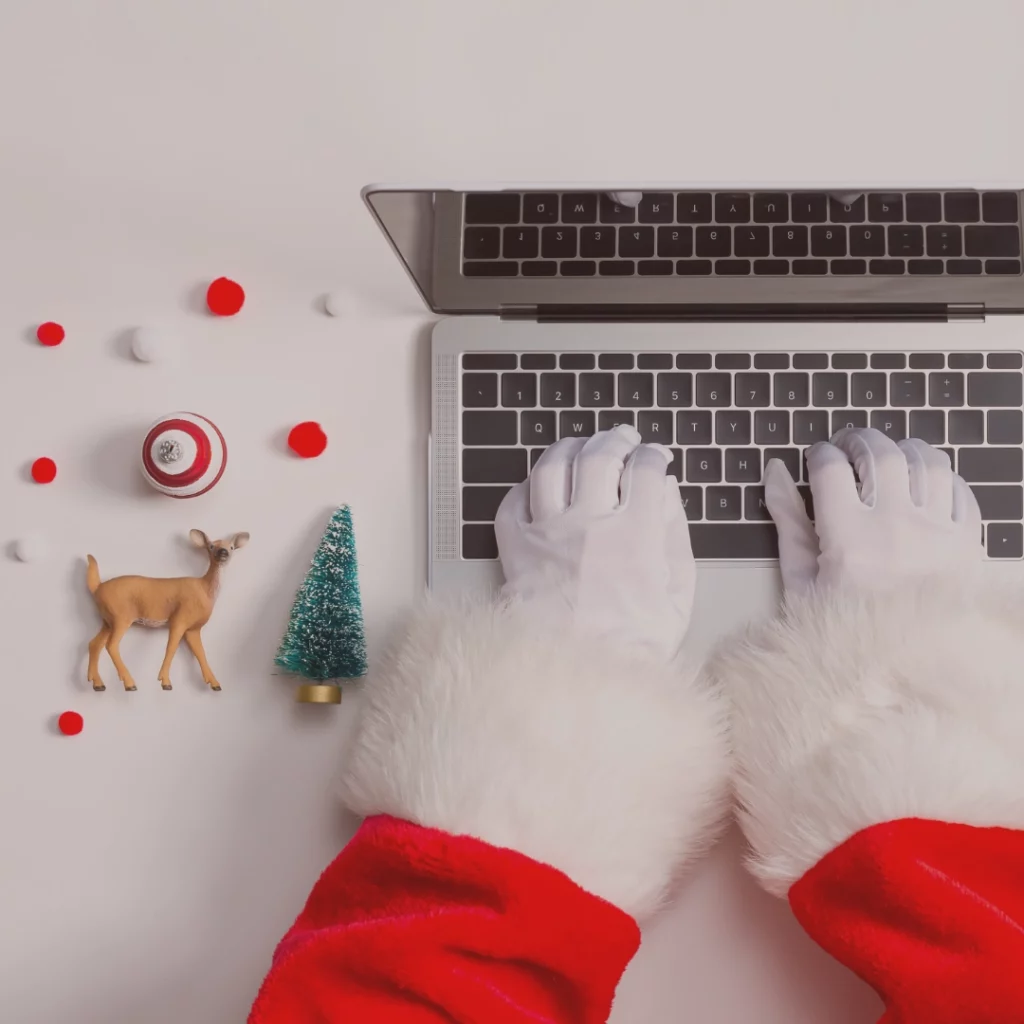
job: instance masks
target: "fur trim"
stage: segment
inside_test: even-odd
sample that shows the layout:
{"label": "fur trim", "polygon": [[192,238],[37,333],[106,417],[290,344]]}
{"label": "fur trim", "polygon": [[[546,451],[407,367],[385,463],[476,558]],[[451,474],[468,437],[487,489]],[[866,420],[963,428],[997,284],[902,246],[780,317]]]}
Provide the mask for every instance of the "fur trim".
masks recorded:
{"label": "fur trim", "polygon": [[627,657],[599,641],[572,633],[534,604],[484,601],[448,605],[432,600],[412,618],[404,639],[378,676],[367,684],[362,716],[348,759],[342,797],[358,815],[386,814],[515,850],[561,870],[578,884],[637,918],[657,908],[675,871],[713,841],[728,803],[727,717],[721,701],[695,680],[695,673]]}
{"label": "fur trim", "polygon": [[737,758],[736,789],[741,824],[753,848],[752,869],[767,889],[781,895],[818,860],[860,830],[877,823],[913,817],[984,826],[1024,827],[1024,680],[1024,603],[1020,596],[933,583],[904,593],[877,596],[829,591],[789,600],[779,620],[751,629],[746,638],[712,660],[710,675],[728,691],[734,707],[733,740]]}

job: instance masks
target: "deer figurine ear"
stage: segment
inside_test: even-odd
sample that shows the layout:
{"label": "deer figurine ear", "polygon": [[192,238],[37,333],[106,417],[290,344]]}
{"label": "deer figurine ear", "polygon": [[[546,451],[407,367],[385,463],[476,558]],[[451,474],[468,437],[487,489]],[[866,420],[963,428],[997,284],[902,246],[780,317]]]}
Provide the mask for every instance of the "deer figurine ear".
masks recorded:
{"label": "deer figurine ear", "polygon": [[210,545],[209,540],[204,532],[197,529],[190,530],[189,536],[192,543],[199,548],[208,549]]}
{"label": "deer figurine ear", "polygon": [[241,532],[234,535],[232,539],[232,547],[235,549],[240,548],[246,545],[250,538],[250,534],[247,532]]}

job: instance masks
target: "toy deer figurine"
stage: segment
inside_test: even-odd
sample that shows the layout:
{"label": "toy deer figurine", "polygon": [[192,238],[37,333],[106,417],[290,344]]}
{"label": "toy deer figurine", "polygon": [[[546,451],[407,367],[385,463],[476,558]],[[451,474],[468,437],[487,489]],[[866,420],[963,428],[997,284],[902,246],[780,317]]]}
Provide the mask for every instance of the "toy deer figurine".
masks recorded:
{"label": "toy deer figurine", "polygon": [[183,638],[199,663],[205,681],[214,691],[222,689],[206,659],[200,632],[211,616],[219,588],[220,572],[230,559],[232,552],[248,543],[249,533],[238,533],[228,539],[212,541],[201,530],[192,530],[189,537],[195,546],[207,549],[210,567],[202,577],[154,578],[138,576],[122,576],[101,582],[97,563],[93,555],[88,555],[87,582],[103,620],[103,626],[89,644],[88,679],[96,691],[106,690],[98,671],[98,660],[101,649],[105,646],[127,691],[136,691],[136,684],[120,656],[119,643],[133,624],[151,627],[167,626],[169,631],[167,648],[158,677],[164,690],[172,689],[169,672],[172,659]]}

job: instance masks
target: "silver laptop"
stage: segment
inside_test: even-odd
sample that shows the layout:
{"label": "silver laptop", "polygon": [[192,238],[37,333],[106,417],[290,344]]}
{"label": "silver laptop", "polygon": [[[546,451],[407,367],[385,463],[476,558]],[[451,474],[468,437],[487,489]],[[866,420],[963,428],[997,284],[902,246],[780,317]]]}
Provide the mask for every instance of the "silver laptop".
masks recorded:
{"label": "silver laptop", "polygon": [[633,422],[645,439],[671,446],[699,568],[698,620],[707,639],[771,606],[776,598],[776,536],[764,505],[761,475],[768,458],[782,458],[801,483],[810,508],[802,451],[845,425],[878,427],[895,439],[915,435],[945,449],[980,501],[991,573],[1019,572],[1024,549],[1024,429],[1022,425],[1024,321],[1004,314],[1024,314],[1020,190],[1005,187],[751,188],[527,186],[434,188],[368,186],[363,197],[430,310],[444,315],[432,333],[429,580],[436,591],[462,590],[501,582],[492,522],[501,499],[554,440]]}

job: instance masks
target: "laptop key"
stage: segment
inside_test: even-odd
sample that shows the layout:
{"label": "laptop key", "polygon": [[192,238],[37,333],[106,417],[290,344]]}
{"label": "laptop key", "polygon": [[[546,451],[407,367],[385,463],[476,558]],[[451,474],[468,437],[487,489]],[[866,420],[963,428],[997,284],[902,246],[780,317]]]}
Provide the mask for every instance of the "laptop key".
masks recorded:
{"label": "laptop key", "polygon": [[811,445],[821,441],[827,441],[830,435],[829,428],[829,414],[824,411],[798,411],[793,413],[793,439],[795,444],[802,445]]}
{"label": "laptop key", "polygon": [[1020,236],[1018,226],[969,225],[964,229],[965,241],[965,252],[968,257],[1019,257],[1021,253]]}
{"label": "laptop key", "polygon": [[696,405],[703,407],[722,407],[731,405],[731,376],[727,373],[697,373],[696,378]]}
{"label": "laptop key", "polygon": [[646,225],[620,227],[618,234],[619,253],[620,257],[640,258],[653,256],[655,251],[654,238],[654,228]]}
{"label": "laptop key", "polygon": [[940,410],[913,410],[910,415],[910,436],[924,441],[930,444],[938,446],[944,445],[946,440],[946,425],[944,412]]}
{"label": "laptop key", "polygon": [[827,369],[829,366],[829,356],[825,353],[813,353],[803,352],[794,354],[793,359],[793,368],[802,370],[813,369]]}
{"label": "laptop key", "polygon": [[828,273],[828,261],[821,259],[795,259],[792,264],[792,272],[796,275],[816,275],[820,276]]}
{"label": "laptop key", "polygon": [[767,410],[754,412],[754,443],[761,445],[785,445],[789,443],[790,437],[790,415],[788,411]]}
{"label": "laptop key", "polygon": [[645,192],[637,209],[638,217],[641,224],[664,223],[672,223],[674,219],[674,196],[670,193]]}
{"label": "laptop key", "polygon": [[598,357],[598,367],[601,369],[632,370],[634,366],[634,356],[630,353],[601,353]]}
{"label": "laptop key", "polygon": [[906,197],[906,219],[911,222],[921,224],[942,220],[942,198],[939,192],[919,192],[917,193],[909,193]]}
{"label": "laptop key", "polygon": [[724,276],[745,276],[750,274],[751,270],[751,265],[750,260],[720,259],[715,263],[714,270],[717,275]]}
{"label": "laptop key", "polygon": [[510,488],[506,486],[463,486],[462,491],[462,517],[464,521],[479,522],[493,522],[499,506]]}
{"label": "laptop key", "polygon": [[809,373],[777,373],[775,377],[774,385],[775,389],[775,405],[784,408],[792,408],[809,406],[810,384]]}
{"label": "laptop key", "polygon": [[498,548],[493,524],[465,524],[462,529],[462,558],[472,560],[493,560],[498,558]]}
{"label": "laptop key", "polygon": [[889,226],[888,231],[888,252],[890,256],[901,257],[915,257],[924,255],[924,232],[922,227],[918,225],[910,225],[908,226]]}
{"label": "laptop key", "polygon": [[654,377],[652,373],[639,373],[621,373],[618,378],[618,385],[619,405],[626,408],[646,408],[654,405]]}
{"label": "laptop key", "polygon": [[709,223],[712,219],[712,197],[710,193],[680,193],[677,198],[677,221],[684,224]]}
{"label": "laptop key", "polygon": [[832,354],[832,366],[834,369],[857,370],[866,369],[868,361],[866,353],[854,353],[845,352]]}
{"label": "laptop key", "polygon": [[686,407],[692,405],[692,373],[658,373],[658,405],[665,407]]}
{"label": "laptop key", "polygon": [[708,520],[738,520],[742,519],[743,510],[742,505],[742,491],[740,487],[718,486],[711,486],[706,489],[705,497],[706,507],[705,513]]}
{"label": "laptop key", "polygon": [[[543,227],[541,235],[541,254],[546,258],[574,258],[577,254],[577,228],[567,226],[558,226],[556,227]],[[603,229],[611,239],[611,254],[614,254],[614,238],[611,229]],[[593,252],[583,251],[581,255],[587,256],[599,254]],[[602,230],[600,229],[583,229],[584,237],[587,231]]]}
{"label": "laptop key", "polygon": [[523,411],[521,415],[521,435],[523,444],[545,446],[552,444],[556,441],[555,416],[555,411]]}
{"label": "laptop key", "polygon": [[876,259],[869,262],[869,273],[876,275],[898,276],[904,274],[906,270],[906,265],[903,260],[895,259]]}
{"label": "laptop key", "polygon": [[788,369],[790,364],[790,359],[788,353],[768,352],[760,352],[754,354],[754,367],[760,369]]}
{"label": "laptop key", "polygon": [[682,276],[709,276],[712,272],[712,262],[708,260],[689,259],[676,261],[676,274]]}
{"label": "laptop key", "polygon": [[520,219],[520,196],[516,193],[470,193],[465,196],[465,220],[467,224],[511,224],[518,223]]}
{"label": "laptop key", "polygon": [[885,228],[876,224],[868,224],[850,227],[850,254],[855,257],[876,257],[885,255]]}
{"label": "laptop key", "polygon": [[987,192],[982,195],[982,210],[983,218],[986,222],[1009,223],[1017,223],[1019,216],[1017,192]]}
{"label": "laptop key", "polygon": [[559,437],[590,437],[596,432],[596,421],[594,412],[582,410],[572,410],[559,413]]}
{"label": "laptop key", "polygon": [[969,447],[959,449],[958,472],[963,479],[970,483],[999,483],[1003,482],[1018,483],[1024,480],[1024,451],[1018,447]]}
{"label": "laptop key", "polygon": [[[955,369],[959,370],[968,369],[980,369],[984,367],[985,363],[984,356],[980,353],[974,352],[972,353],[950,353],[948,357],[948,365],[950,369]],[[993,368],[990,362],[990,368]]]}
{"label": "laptop key", "polygon": [[[517,356],[512,353],[464,353],[462,357],[462,365],[465,370],[494,370],[517,369]],[[524,368],[526,357],[524,355]]]}
{"label": "laptop key", "polygon": [[715,211],[715,220],[719,223],[745,223],[750,220],[751,210],[751,198],[749,193],[740,193],[720,192],[715,195],[714,207]]}
{"label": "laptop key", "polygon": [[849,276],[867,274],[867,264],[865,260],[861,259],[842,259],[830,261],[830,270],[833,275]]}
{"label": "laptop key", "polygon": [[636,216],[634,208],[621,205],[615,202],[605,194],[601,194],[599,205],[600,219],[602,223],[630,224],[635,222]]}
{"label": "laptop key", "polygon": [[682,352],[677,354],[676,359],[676,365],[677,369],[690,370],[710,369],[712,366],[712,357],[710,353],[700,353]]}
{"label": "laptop key", "polygon": [[671,260],[640,260],[637,264],[638,273],[642,276],[671,276],[673,272],[673,264]]}
{"label": "laptop key", "polygon": [[[601,226],[603,227],[585,227],[580,229],[580,256],[590,258],[601,258],[614,257],[616,250],[616,236],[614,228]],[[576,228],[572,228],[571,231],[575,232]]]}
{"label": "laptop key", "polygon": [[597,195],[592,193],[567,193],[562,195],[562,203],[561,218],[563,222],[573,224],[581,224],[594,223],[597,218]]}
{"label": "laptop key", "polygon": [[949,192],[944,195],[945,216],[946,220],[953,223],[969,223],[978,221],[980,210],[979,195],[975,192]]}
{"label": "laptop key", "polygon": [[946,270],[948,274],[955,275],[980,275],[982,272],[982,261],[979,259],[951,259],[946,262]]}
{"label": "laptop key", "polygon": [[926,232],[928,256],[937,257],[959,257],[962,253],[962,228],[957,225],[929,225]]}
{"label": "laptop key", "polygon": [[540,379],[541,405],[545,407],[573,407],[576,403],[576,378],[574,374],[568,373],[542,373]]}
{"label": "laptop key", "polygon": [[912,259],[908,261],[908,271],[910,275],[929,276],[934,276],[941,275],[944,269],[942,261],[938,259]]}
{"label": "laptop key", "polygon": [[536,257],[539,251],[539,229],[535,227],[506,227],[503,231],[503,254],[506,259],[526,259]]}
{"label": "laptop key", "polygon": [[987,414],[987,435],[989,444],[1019,444],[1024,443],[1024,427],[1022,427],[1022,414],[1020,410],[990,410]]}
{"label": "laptop key", "polygon": [[701,519],[703,515],[703,497],[704,489],[700,487],[681,486],[679,489],[681,501],[688,520],[692,521]]}
{"label": "laptop key", "polygon": [[616,260],[618,261],[602,261],[599,265],[599,272],[601,276],[632,276],[635,270],[633,261]]}
{"label": "laptop key", "polygon": [[710,445],[712,441],[712,420],[710,412],[693,410],[677,413],[676,420],[676,435],[677,443],[684,445]]}
{"label": "laptop key", "polygon": [[467,227],[464,233],[463,254],[465,258],[469,260],[498,258],[500,254],[501,243],[500,236],[500,229],[496,227]]}
{"label": "laptop key", "polygon": [[764,462],[766,469],[769,462],[775,459],[780,460],[786,467],[795,481],[800,480],[801,456],[799,449],[795,448],[765,448],[764,453]]}
{"label": "laptop key", "polygon": [[906,413],[902,410],[873,410],[870,415],[870,426],[878,430],[894,441],[904,440],[907,436],[906,422]]}
{"label": "laptop key", "polygon": [[1021,261],[1018,259],[990,259],[985,261],[985,273],[992,275],[1017,275],[1021,274]]}
{"label": "laptop key", "polygon": [[597,266],[593,260],[565,261],[560,266],[561,276],[574,277],[594,276],[596,274]]}
{"label": "laptop key", "polygon": [[744,490],[744,519],[755,521],[770,521],[772,517],[767,507],[765,496],[765,490],[763,486],[746,486]]}
{"label": "laptop key", "polygon": [[794,226],[778,226],[773,228],[772,235],[772,252],[775,257],[805,257],[808,253],[808,228],[799,224]]}
{"label": "laptop key", "polygon": [[635,427],[635,413],[631,410],[623,410],[617,409],[609,411],[601,411],[598,415],[598,427],[600,431],[604,431],[613,429],[618,426],[625,424]]}
{"label": "laptop key", "polygon": [[925,406],[926,387],[925,374],[921,373],[905,372],[890,374],[890,404],[897,407]]}
{"label": "laptop key", "polygon": [[674,364],[672,354],[667,352],[659,353],[642,353],[637,356],[637,367],[640,369],[671,369]]}
{"label": "laptop key", "polygon": [[[685,453],[685,467],[686,480],[691,483],[716,483],[722,480],[722,448],[688,448]],[[684,442],[681,436],[680,443]]]}
{"label": "laptop key", "polygon": [[529,224],[556,223],[559,216],[559,203],[557,194],[551,193],[525,193],[523,197],[523,222]]}
{"label": "laptop key", "polygon": [[706,257],[727,257],[731,255],[731,228],[719,226],[699,227],[696,231],[696,255]]}
{"label": "laptop key", "polygon": [[864,220],[866,204],[864,196],[860,196],[851,203],[841,203],[832,196],[829,201],[829,219],[834,223],[856,223]]}
{"label": "laptop key", "polygon": [[846,373],[814,373],[812,380],[813,405],[817,407],[839,407],[847,405],[848,393],[848,378]]}
{"label": "laptop key", "polygon": [[793,193],[791,203],[792,215],[791,219],[797,223],[819,223],[827,220],[828,198],[824,193],[799,193]]}
{"label": "laptop key", "polygon": [[728,448],[725,454],[725,478],[727,482],[754,483],[760,482],[762,477],[760,448]]}
{"label": "laptop key", "polygon": [[1020,522],[1014,523],[989,523],[986,529],[987,537],[987,552],[990,558],[1020,558],[1024,552],[1024,531]]}
{"label": "laptop key", "polygon": [[1024,376],[1019,372],[977,372],[968,374],[968,405],[973,406],[987,406],[1017,408],[1021,407],[1024,396]]}
{"label": "laptop key", "polygon": [[726,352],[720,352],[715,355],[715,360],[714,365],[718,369],[749,370],[751,363],[751,357],[748,353]]}
{"label": "laptop key", "polygon": [[587,370],[594,369],[596,362],[595,355],[591,353],[577,352],[567,352],[560,355],[560,367],[564,370]]}
{"label": "laptop key", "polygon": [[463,263],[463,275],[467,277],[518,277],[519,265],[516,261],[493,261],[468,261]]}
{"label": "laptop key", "polygon": [[770,234],[767,226],[746,226],[734,228],[734,245],[735,255],[741,257],[751,257],[768,256],[770,252]]}
{"label": "laptop key", "polygon": [[753,220],[758,223],[784,223],[789,220],[789,199],[787,193],[756,193],[753,198]]}
{"label": "laptop key", "polygon": [[964,380],[964,373],[945,371],[929,373],[929,405],[939,407],[962,406],[964,402],[965,387]]}
{"label": "laptop key", "polygon": [[868,427],[868,412],[864,410],[837,410],[832,412],[832,435],[842,429],[864,428]]}
{"label": "laptop key", "polygon": [[904,220],[904,212],[903,195],[896,193],[873,193],[868,195],[868,216],[872,221],[881,222],[899,222]]}
{"label": "laptop key", "polygon": [[720,445],[733,444],[751,444],[751,415],[748,411],[730,410],[717,412],[715,419],[715,443]]}
{"label": "laptop key", "polygon": [[754,261],[754,274],[765,276],[783,276],[789,274],[789,264],[788,260],[780,259],[782,260],[763,259]]}
{"label": "laptop key", "polygon": [[523,276],[536,277],[552,277],[557,275],[558,266],[556,262],[552,261],[529,260],[523,262],[521,267]]}
{"label": "laptop key", "polygon": [[950,412],[948,421],[949,443],[955,444],[979,445],[984,443],[984,413],[980,410],[955,410]]}
{"label": "laptop key", "polygon": [[971,489],[977,498],[983,520],[1021,520],[1024,516],[1024,488],[1019,485],[973,485]]}
{"label": "laptop key", "polygon": [[503,407],[520,408],[529,408],[537,405],[537,378],[535,373],[505,373],[502,377],[501,389],[502,393],[502,403]]}
{"label": "laptop key", "polygon": [[771,405],[771,376],[767,373],[738,373],[735,378],[736,405],[748,408],[765,408]]}
{"label": "laptop key", "polygon": [[689,227],[672,226],[674,227],[659,227],[657,235],[657,248],[659,257],[682,258],[691,256],[693,252],[693,230]]}
{"label": "laptop key", "polygon": [[462,481],[468,483],[503,483],[514,484],[526,479],[527,473],[527,463],[526,450],[522,448],[501,448],[493,449],[477,448],[465,450],[462,454]]}
{"label": "laptop key", "polygon": [[493,446],[516,445],[518,438],[518,414],[513,411],[463,411],[462,428],[463,445],[484,447]]}
{"label": "laptop key", "polygon": [[462,380],[462,404],[467,408],[479,408],[498,407],[498,373],[463,373]]}
{"label": "laptop key", "polygon": [[696,559],[746,559],[757,560],[778,558],[779,551],[777,533],[773,523],[721,523],[704,522],[692,524],[690,528],[691,544]]}
{"label": "laptop key", "polygon": [[842,226],[827,225],[829,226],[816,226],[811,229],[811,250],[813,255],[819,257],[839,257],[847,255],[847,243],[846,228]]}
{"label": "laptop key", "polygon": [[615,385],[614,375],[610,373],[582,373],[579,379],[579,405],[586,407],[610,407],[614,405]]}
{"label": "laptop key", "polygon": [[638,421],[638,429],[642,439],[646,443],[654,443],[671,444],[673,440],[673,425],[674,417],[671,411],[645,411],[639,412]]}

